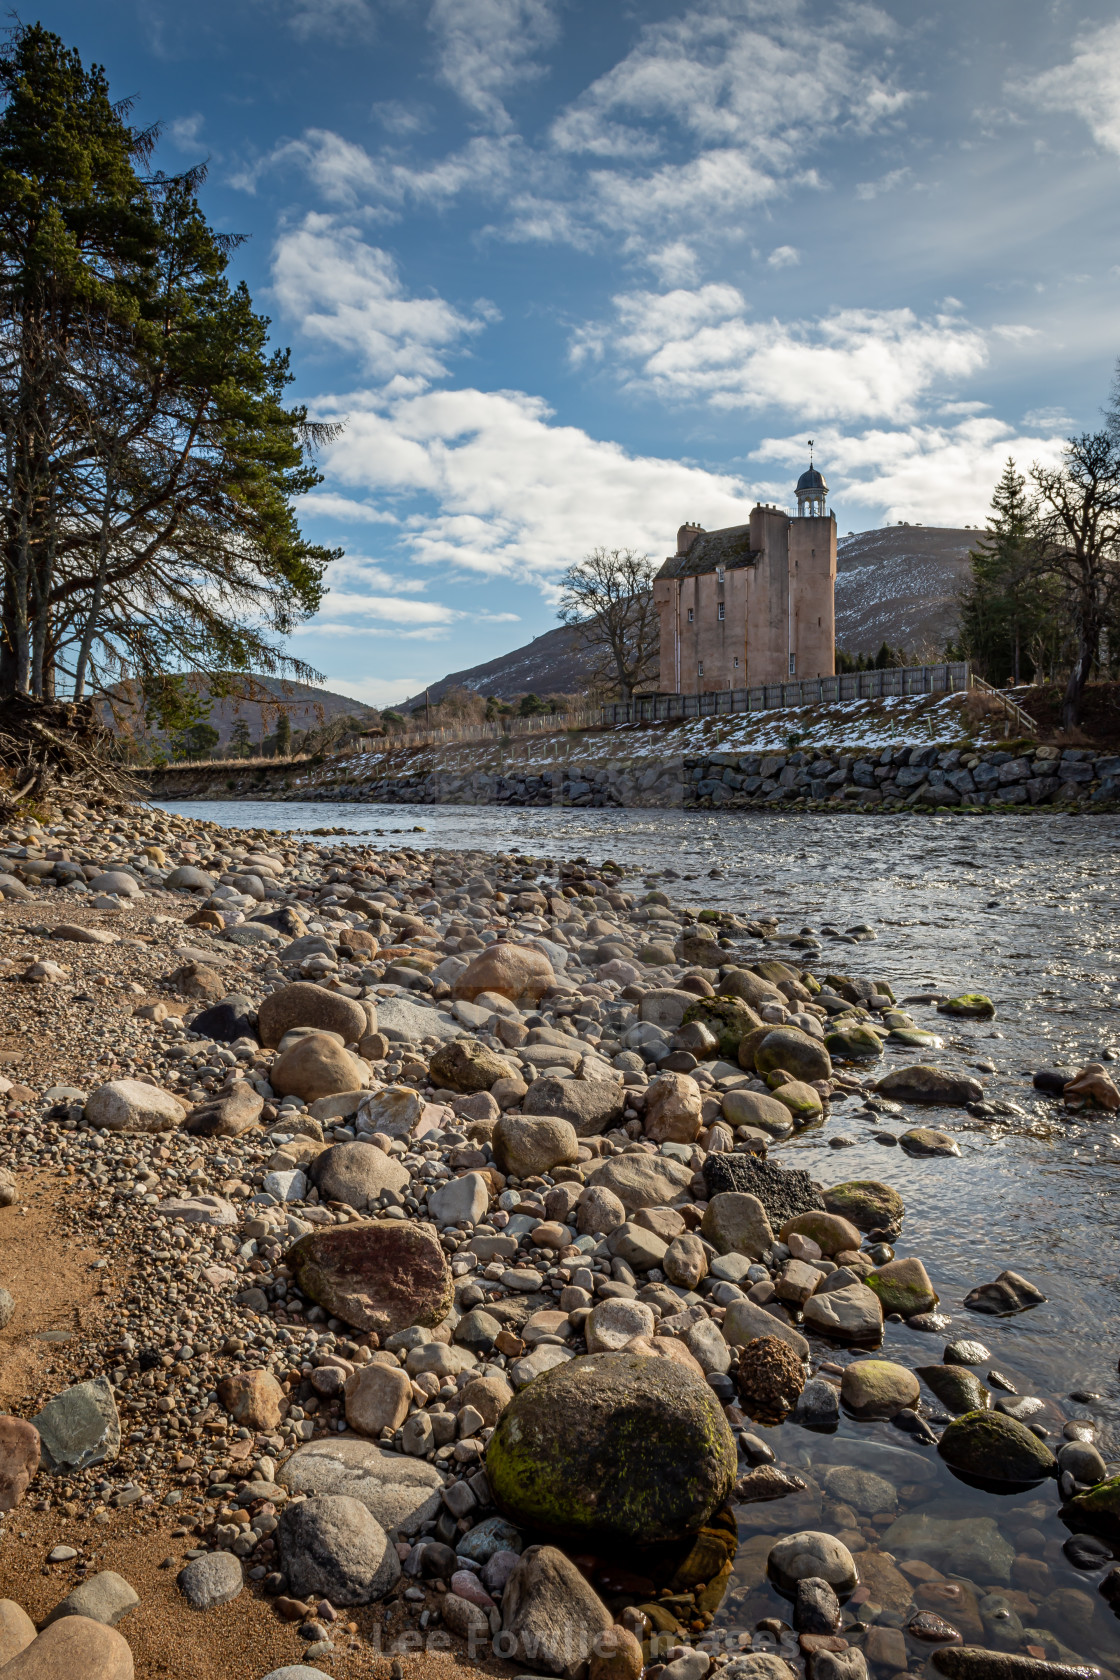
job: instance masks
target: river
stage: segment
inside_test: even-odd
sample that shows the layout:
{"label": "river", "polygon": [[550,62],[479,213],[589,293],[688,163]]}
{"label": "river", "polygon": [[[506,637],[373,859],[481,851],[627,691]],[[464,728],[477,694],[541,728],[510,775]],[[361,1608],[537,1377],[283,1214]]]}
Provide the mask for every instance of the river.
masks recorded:
{"label": "river", "polygon": [[[992,1367],[1069,1418],[1093,1418],[1106,1460],[1120,1459],[1120,1118],[1097,1111],[1070,1116],[1031,1088],[1034,1068],[1120,1057],[1120,880],[1116,867],[1120,818],[1036,813],[1028,816],[942,817],[503,808],[192,802],[161,808],[231,826],[305,831],[335,824],[366,844],[504,851],[637,865],[681,903],[776,915],[787,936],[808,928],[822,937],[821,969],[889,979],[899,997],[926,989],[986,992],[998,1005],[994,1022],[947,1023],[930,1008],[913,1007],[917,1023],[945,1032],[946,1050],[929,1058],[962,1068],[987,1067],[988,1097],[1013,1101],[1026,1112],[992,1124],[951,1109],[889,1118],[888,1132],[921,1121],[955,1133],[961,1158],[913,1158],[870,1137],[884,1126],[836,1102],[828,1119],[771,1151],[778,1161],[808,1168],[825,1183],[863,1177],[885,1179],[904,1196],[908,1210],[897,1253],[921,1255],[953,1323],[943,1337],[888,1324],[883,1354],[910,1366],[938,1362],[945,1340],[978,1336],[992,1354],[976,1371],[982,1380]],[[964,1488],[927,1449],[923,1460],[934,1479],[901,1510],[942,1511],[947,1519],[997,1515],[1003,1532],[1051,1569],[1058,1608],[1039,1608],[1037,1620],[1067,1647],[1120,1673],[1118,1626],[1093,1590],[1098,1576],[1075,1571],[1059,1551],[1069,1532],[1057,1516],[1056,1487],[1012,1497]],[[822,1437],[788,1426],[767,1433],[782,1459],[812,1478],[823,1464],[849,1463],[890,1473],[898,1450],[916,1451],[892,1425],[843,1423],[837,1436]],[[1044,1291],[1046,1303],[1014,1318],[981,1317],[961,1307],[966,1291],[1006,1268],[1021,1272]],[[765,1613],[768,1589],[744,1578],[720,1616],[729,1626]],[[773,1532],[789,1532],[788,1514],[752,1506],[743,1538],[759,1531],[759,1512],[773,1513]],[[846,943],[821,931],[872,927],[874,943]],[[1059,1595],[1071,1586],[1088,1593],[1087,1605]],[[840,1133],[856,1141],[835,1151],[828,1141]]]}

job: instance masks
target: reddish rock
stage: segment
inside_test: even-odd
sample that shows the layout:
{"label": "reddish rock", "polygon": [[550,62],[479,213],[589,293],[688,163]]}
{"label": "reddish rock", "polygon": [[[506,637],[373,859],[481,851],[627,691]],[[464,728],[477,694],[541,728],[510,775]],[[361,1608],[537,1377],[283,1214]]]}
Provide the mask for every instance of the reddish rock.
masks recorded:
{"label": "reddish rock", "polygon": [[39,1433],[31,1423],[13,1416],[0,1416],[0,1511],[10,1511],[19,1504],[26,1490],[39,1467],[41,1450]]}
{"label": "reddish rock", "polygon": [[482,992],[491,991],[515,1001],[522,1000],[536,1004],[556,980],[550,963],[544,953],[526,946],[514,945],[502,940],[475,957],[453,983],[452,992],[456,1000],[472,1001]]}
{"label": "reddish rock", "polygon": [[69,1616],[52,1623],[4,1667],[5,1680],[59,1680],[59,1676],[68,1676],[75,1680],[133,1680],[134,1668],[130,1646],[118,1631],[84,1616]]}
{"label": "reddish rock", "polygon": [[452,1307],[453,1294],[451,1275],[442,1248],[433,1232],[401,1221],[384,1220],[317,1230],[298,1240],[285,1259],[302,1292],[341,1320],[359,1330],[385,1336],[414,1325],[429,1327],[438,1324]]}
{"label": "reddish rock", "polygon": [[273,1430],[281,1421],[280,1404],[284,1397],[282,1388],[269,1371],[258,1369],[224,1376],[218,1384],[217,1391],[220,1401],[237,1424],[253,1430]]}

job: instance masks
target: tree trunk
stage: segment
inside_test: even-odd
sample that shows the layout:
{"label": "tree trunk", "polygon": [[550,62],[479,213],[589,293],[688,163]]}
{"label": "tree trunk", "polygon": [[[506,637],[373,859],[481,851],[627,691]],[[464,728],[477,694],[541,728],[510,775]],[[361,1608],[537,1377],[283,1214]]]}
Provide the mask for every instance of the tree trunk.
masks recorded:
{"label": "tree trunk", "polygon": [[1069,731],[1080,726],[1084,690],[1093,664],[1094,650],[1089,638],[1082,632],[1079,641],[1078,656],[1071,669],[1062,702],[1062,728]]}

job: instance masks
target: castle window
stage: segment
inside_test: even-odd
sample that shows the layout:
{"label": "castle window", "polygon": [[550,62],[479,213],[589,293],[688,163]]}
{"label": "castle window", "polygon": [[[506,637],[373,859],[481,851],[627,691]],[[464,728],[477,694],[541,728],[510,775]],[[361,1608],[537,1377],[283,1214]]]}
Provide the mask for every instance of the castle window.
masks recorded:
{"label": "castle window", "polygon": [[703,661],[698,663],[698,676],[702,677],[704,673]]}
{"label": "castle window", "polygon": [[687,611],[687,621],[691,624],[694,620],[694,609],[690,607]]}
{"label": "castle window", "polygon": [[789,655],[789,675],[793,677],[796,673],[796,658],[795,654],[791,652]]}
{"label": "castle window", "polygon": [[717,583],[724,584],[725,570],[722,566],[717,569]]}
{"label": "castle window", "polygon": [[718,614],[717,612],[718,620],[721,622],[725,620],[725,603],[721,600],[718,604]]}
{"label": "castle window", "polygon": [[733,660],[733,664],[734,668],[739,668],[739,658],[735,657]]}

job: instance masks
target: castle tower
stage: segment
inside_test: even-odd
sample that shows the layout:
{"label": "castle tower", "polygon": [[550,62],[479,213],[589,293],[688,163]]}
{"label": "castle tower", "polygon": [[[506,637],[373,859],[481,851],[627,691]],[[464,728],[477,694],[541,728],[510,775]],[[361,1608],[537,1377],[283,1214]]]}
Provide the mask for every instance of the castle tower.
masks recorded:
{"label": "castle tower", "polygon": [[827,513],[827,503],[828,487],[822,475],[813,465],[813,441],[809,440],[810,464],[808,470],[802,474],[797,483],[796,490],[799,517],[825,517]]}

